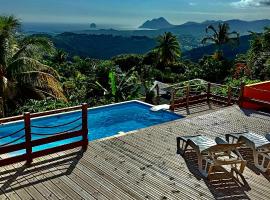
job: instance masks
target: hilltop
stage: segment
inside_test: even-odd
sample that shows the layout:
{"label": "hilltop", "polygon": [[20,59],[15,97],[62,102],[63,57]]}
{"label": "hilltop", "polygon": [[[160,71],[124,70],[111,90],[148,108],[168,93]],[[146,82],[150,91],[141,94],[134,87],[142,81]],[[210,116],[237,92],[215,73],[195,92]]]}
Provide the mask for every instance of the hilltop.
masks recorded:
{"label": "hilltop", "polygon": [[161,31],[169,31],[174,33],[175,34],[190,34],[194,36],[200,36],[205,35],[205,28],[209,25],[218,26],[219,23],[225,23],[229,24],[232,31],[236,31],[240,33],[241,35],[245,35],[249,34],[249,31],[258,32],[262,32],[265,26],[270,26],[270,20],[266,19],[250,21],[246,21],[237,19],[231,19],[233,20],[228,20],[224,21],[220,20],[216,21],[212,20],[210,21],[208,20],[200,23],[198,22],[189,22],[179,25],[175,25],[173,26],[174,27],[158,29]]}
{"label": "hilltop", "polygon": [[173,25],[167,21],[164,17],[159,17],[161,18],[157,18],[150,20],[148,20],[140,26],[139,27],[139,28],[150,29],[159,29],[170,28],[174,26],[175,25]]}

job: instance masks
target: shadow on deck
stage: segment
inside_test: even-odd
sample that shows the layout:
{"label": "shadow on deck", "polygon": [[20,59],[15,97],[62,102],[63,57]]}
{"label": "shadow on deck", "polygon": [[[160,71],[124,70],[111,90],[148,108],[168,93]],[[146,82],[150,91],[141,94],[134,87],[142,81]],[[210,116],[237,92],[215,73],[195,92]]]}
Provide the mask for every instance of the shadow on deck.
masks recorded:
{"label": "shadow on deck", "polygon": [[192,152],[190,152],[185,154],[184,158],[186,163],[189,170],[196,179],[200,181],[203,180],[205,184],[216,200],[217,199],[221,199],[232,200],[237,198],[244,199],[251,199],[247,196],[246,192],[250,190],[252,190],[251,189],[248,183],[244,177],[239,175],[237,176],[231,176],[231,174],[225,171],[221,168],[216,168],[215,171],[217,171],[219,177],[216,177],[212,174],[211,179],[203,178],[198,169],[197,158],[196,154]]}
{"label": "shadow on deck", "polygon": [[35,162],[29,166],[26,164],[19,163],[12,166],[6,166],[4,170],[2,169],[0,173],[0,184],[1,182],[0,193],[2,194],[7,193],[31,186],[54,179],[71,174],[82,156],[83,156],[83,150],[70,153],[45,159],[41,158],[35,159]]}

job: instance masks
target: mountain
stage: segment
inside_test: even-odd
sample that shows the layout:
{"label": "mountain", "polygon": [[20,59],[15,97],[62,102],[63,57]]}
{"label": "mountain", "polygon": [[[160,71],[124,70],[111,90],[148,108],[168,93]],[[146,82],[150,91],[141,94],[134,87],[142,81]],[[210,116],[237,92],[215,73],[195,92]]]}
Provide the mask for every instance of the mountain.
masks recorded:
{"label": "mountain", "polygon": [[144,23],[138,28],[151,29],[159,29],[170,28],[174,26],[175,25],[170,24],[165,18],[161,17],[160,18],[152,19],[153,20],[148,20]]}
{"label": "mountain", "polygon": [[230,26],[230,30],[232,31],[236,31],[240,33],[240,35],[245,35],[249,34],[249,31],[258,32],[262,32],[265,26],[270,26],[270,20],[266,19],[260,20],[250,21],[246,21],[234,19],[235,20],[219,21],[215,21],[211,20],[211,21],[208,20],[201,23],[192,22],[188,22],[181,25],[177,25],[169,28],[160,29],[159,31],[169,31],[174,33],[175,34],[191,34],[191,35],[200,37],[205,35],[205,28],[210,25],[212,25],[215,27],[217,27],[219,23],[228,23]]}

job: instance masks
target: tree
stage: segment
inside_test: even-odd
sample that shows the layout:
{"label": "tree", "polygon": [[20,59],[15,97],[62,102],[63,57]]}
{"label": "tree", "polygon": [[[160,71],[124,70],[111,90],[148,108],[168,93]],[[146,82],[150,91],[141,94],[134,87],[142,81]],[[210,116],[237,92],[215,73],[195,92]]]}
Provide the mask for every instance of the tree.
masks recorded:
{"label": "tree", "polygon": [[154,50],[157,54],[157,58],[159,63],[162,67],[163,68],[174,62],[179,58],[181,54],[179,41],[178,41],[177,37],[170,32],[166,32],[162,35],[158,36],[158,39],[157,37],[158,44]]}
{"label": "tree", "polygon": [[116,65],[120,67],[120,69],[126,72],[135,67],[138,68],[141,64],[142,60],[142,56],[141,55],[133,54],[123,54],[112,58],[112,60],[115,64]]}
{"label": "tree", "polygon": [[252,33],[252,39],[250,42],[250,48],[247,54],[247,64],[250,69],[252,74],[252,78],[257,79],[264,80],[268,80],[270,77],[270,28],[268,27],[269,28],[266,27],[264,32],[260,34],[254,33]]}
{"label": "tree", "polygon": [[199,67],[198,76],[197,78],[199,78],[212,82],[220,82],[224,81],[224,80],[229,73],[231,68],[231,63],[226,60],[227,59],[218,60],[214,58],[211,56],[204,56],[203,58],[199,60],[198,67]]}
{"label": "tree", "polygon": [[48,96],[57,99],[62,99],[66,102],[66,99],[64,95],[60,84],[58,81],[58,75],[56,71],[50,67],[41,63],[39,60],[46,54],[47,54],[53,50],[53,44],[48,39],[41,37],[19,37],[17,31],[20,27],[20,23],[19,20],[12,16],[0,16],[0,95],[3,99],[6,109],[7,107],[7,103],[11,102],[15,104],[28,98],[43,99]]}
{"label": "tree", "polygon": [[55,54],[53,58],[53,62],[54,62],[60,65],[66,62],[68,57],[68,55],[64,50],[58,49],[57,49]]}
{"label": "tree", "polygon": [[212,30],[212,35],[208,35],[204,38],[203,37],[202,43],[205,44],[208,42],[214,43],[218,48],[218,53],[217,55],[218,57],[222,55],[222,46],[226,44],[231,43],[229,44],[239,45],[239,41],[240,41],[239,37],[239,33],[235,32],[237,31],[230,32],[230,29],[229,24],[225,23],[219,23],[218,25],[218,29],[217,29],[212,25],[208,26],[206,29],[206,33],[208,34],[210,30],[211,32]]}

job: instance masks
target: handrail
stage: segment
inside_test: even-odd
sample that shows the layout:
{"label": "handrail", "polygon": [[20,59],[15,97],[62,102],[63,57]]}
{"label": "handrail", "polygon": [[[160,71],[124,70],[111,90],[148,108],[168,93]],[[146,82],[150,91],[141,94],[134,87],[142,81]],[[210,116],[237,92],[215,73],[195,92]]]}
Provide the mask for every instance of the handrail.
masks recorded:
{"label": "handrail", "polygon": [[[187,110],[189,109],[189,105],[193,104],[197,102],[202,102],[206,101],[209,105],[211,100],[211,102],[216,102],[225,104],[225,105],[229,106],[233,104],[237,101],[234,97],[235,93],[234,89],[240,89],[236,87],[232,87],[228,85],[224,85],[213,83],[208,82],[206,83],[201,83],[201,84],[182,86],[184,87],[173,88],[172,92],[171,93],[171,104],[170,109],[173,111],[177,108],[186,106]],[[222,92],[222,96],[218,95],[219,92],[216,93],[210,89],[214,88],[216,91],[218,88],[222,88],[226,89],[226,95],[224,95],[224,89]],[[181,97],[180,99],[176,99],[176,91],[181,91]],[[202,86],[202,88],[191,88],[195,86]],[[224,101],[220,101],[216,99],[221,99]],[[196,101],[192,100],[196,98]],[[194,92],[196,92],[195,96]]]}
{"label": "handrail", "polygon": [[24,126],[23,128],[16,131],[8,135],[0,137],[0,141],[1,140],[5,138],[10,137],[17,134],[18,133],[25,129]]}
{"label": "handrail", "polygon": [[[8,154],[12,152],[20,150],[24,150],[26,153],[16,156],[0,159],[0,166],[11,164],[18,162],[25,161],[29,164],[31,164],[33,159],[34,158],[47,155],[53,153],[70,149],[78,147],[82,147],[84,151],[87,149],[88,143],[88,130],[87,121],[88,115],[87,104],[81,104],[83,105],[70,108],[62,109],[40,113],[32,114],[28,113],[24,113],[23,117],[24,123],[24,127],[21,129],[13,133],[6,136],[1,137],[0,139],[6,138],[14,135],[24,130],[24,134],[19,137],[16,137],[15,139],[4,144],[0,144],[0,154]],[[64,112],[76,109],[80,108],[82,113],[80,117],[70,122],[56,126],[39,126],[31,125],[31,119],[42,115],[43,116],[50,114],[58,113],[62,111]],[[48,129],[52,128],[61,127],[77,122],[77,121],[81,120],[80,124],[67,130],[56,133],[36,133],[32,132],[31,128],[37,128]],[[72,138],[80,137],[79,141],[72,142],[70,143],[55,147],[50,147],[46,149],[37,151],[38,152],[32,152],[33,147],[50,143],[64,140]],[[43,138],[35,139],[31,138],[35,135],[48,136]],[[24,138],[26,139],[23,142],[15,143],[23,139]],[[18,117],[13,118],[18,120]]]}
{"label": "handrail", "polygon": [[215,83],[211,83],[212,86],[227,87],[229,86],[221,84]]}
{"label": "handrail", "polygon": [[[31,118],[35,118],[44,116],[48,116],[49,115],[62,113],[74,111],[81,109],[81,106],[73,106],[75,107],[71,107],[58,109],[47,111],[35,113],[31,113]],[[17,116],[9,117],[0,119],[0,124],[9,122],[23,120],[24,118],[24,116],[23,115],[19,115]]]}
{"label": "handrail", "polygon": [[56,128],[66,126],[74,123],[80,120],[81,119],[83,118],[81,117],[78,118],[72,121],[67,123],[54,126],[41,126],[31,125],[31,127],[41,129],[45,129]]}
{"label": "handrail", "polygon": [[187,85],[179,87],[174,87],[175,90],[185,89],[189,86],[190,87],[205,86],[203,85],[207,86],[207,83],[203,83],[201,84],[191,85]]}

